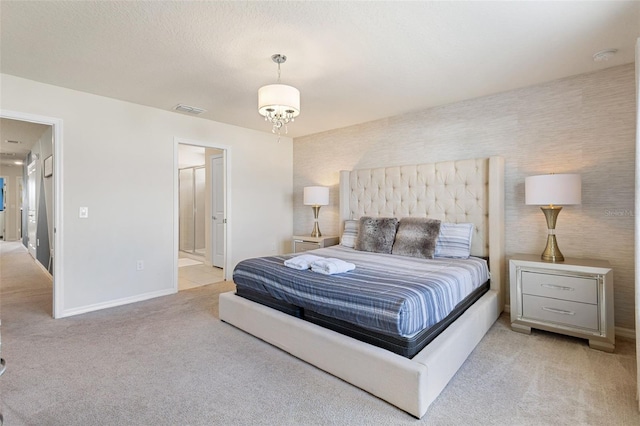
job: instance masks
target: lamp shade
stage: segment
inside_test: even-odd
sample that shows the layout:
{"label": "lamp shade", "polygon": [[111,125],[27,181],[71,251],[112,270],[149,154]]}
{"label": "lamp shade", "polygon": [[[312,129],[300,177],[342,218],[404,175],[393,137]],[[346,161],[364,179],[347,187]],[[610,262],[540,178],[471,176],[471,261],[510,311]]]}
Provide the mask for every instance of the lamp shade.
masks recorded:
{"label": "lamp shade", "polygon": [[303,194],[303,201],[304,205],[324,206],[329,204],[329,188],[320,186],[311,186],[309,187],[304,187]]}
{"label": "lamp shade", "polygon": [[570,205],[581,204],[581,176],[578,174],[547,174],[527,177],[525,180],[525,201],[527,205]]}
{"label": "lamp shade", "polygon": [[282,84],[272,84],[261,87],[258,92],[259,113],[264,116],[270,113],[285,115],[288,113],[293,117],[297,117],[300,113],[300,91],[294,87]]}

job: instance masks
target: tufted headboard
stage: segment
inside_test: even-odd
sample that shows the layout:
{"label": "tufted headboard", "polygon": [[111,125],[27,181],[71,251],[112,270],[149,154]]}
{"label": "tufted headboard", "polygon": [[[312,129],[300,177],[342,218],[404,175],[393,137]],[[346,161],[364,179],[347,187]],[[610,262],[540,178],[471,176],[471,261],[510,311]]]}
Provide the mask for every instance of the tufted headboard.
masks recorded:
{"label": "tufted headboard", "polygon": [[504,163],[503,157],[486,158],[413,165],[378,168],[349,171],[342,171],[340,177],[340,216],[342,225],[346,219],[357,219],[364,216],[397,217],[429,217],[448,222],[470,222],[475,224],[475,232],[472,242],[472,255],[490,257],[490,265],[493,279],[504,274]]}

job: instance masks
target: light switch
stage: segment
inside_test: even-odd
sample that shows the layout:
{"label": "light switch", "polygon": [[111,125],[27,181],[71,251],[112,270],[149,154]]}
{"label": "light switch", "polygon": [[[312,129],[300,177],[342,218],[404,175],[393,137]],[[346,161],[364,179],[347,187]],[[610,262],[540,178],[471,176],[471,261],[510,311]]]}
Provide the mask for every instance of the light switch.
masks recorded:
{"label": "light switch", "polygon": [[88,218],[88,207],[80,207],[79,210],[79,217],[82,218]]}

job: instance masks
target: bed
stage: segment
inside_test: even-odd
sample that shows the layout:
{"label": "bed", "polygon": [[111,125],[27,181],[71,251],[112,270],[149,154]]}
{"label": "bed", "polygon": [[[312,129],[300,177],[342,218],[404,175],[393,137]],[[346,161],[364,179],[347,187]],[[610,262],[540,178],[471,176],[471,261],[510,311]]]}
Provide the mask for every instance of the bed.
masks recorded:
{"label": "bed", "polygon": [[220,319],[268,342],[420,418],[444,388],[498,317],[503,308],[503,295],[505,270],[504,247],[504,160],[500,157],[417,165],[358,170],[340,173],[340,222],[365,216],[382,217],[430,217],[450,223],[469,222],[475,224],[471,255],[487,258],[491,276],[488,289],[427,345],[414,354],[401,354],[334,331],[321,321],[311,322],[294,312],[287,312],[232,293],[220,295]]}

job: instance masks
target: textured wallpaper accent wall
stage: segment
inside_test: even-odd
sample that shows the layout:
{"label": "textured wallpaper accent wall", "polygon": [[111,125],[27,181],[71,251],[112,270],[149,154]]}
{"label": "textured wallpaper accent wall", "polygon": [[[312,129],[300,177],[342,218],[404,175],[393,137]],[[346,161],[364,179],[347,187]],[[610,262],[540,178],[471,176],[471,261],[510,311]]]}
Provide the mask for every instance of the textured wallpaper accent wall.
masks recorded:
{"label": "textured wallpaper accent wall", "polygon": [[543,214],[538,207],[524,205],[524,180],[526,176],[549,173],[578,173],[582,175],[582,205],[565,207],[559,216],[556,230],[559,246],[565,256],[604,259],[609,261],[614,269],[616,326],[634,329],[634,197],[636,112],[634,65],[629,64],[533,86],[294,139],[294,234],[308,234],[313,226],[312,209],[302,204],[302,188],[309,185],[330,185],[330,204],[320,210],[320,227],[324,235],[337,234],[339,230],[338,197],[339,170],[424,163],[500,155],[505,157],[506,192],[506,256],[518,253],[541,253],[546,243],[546,224]]}

